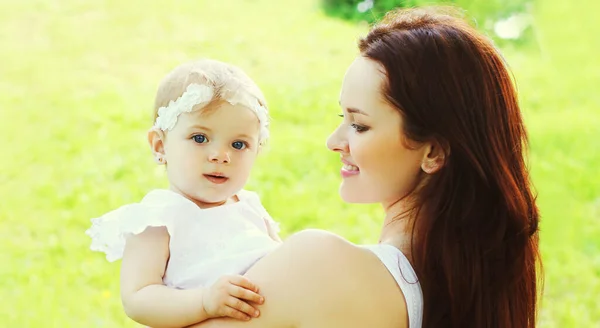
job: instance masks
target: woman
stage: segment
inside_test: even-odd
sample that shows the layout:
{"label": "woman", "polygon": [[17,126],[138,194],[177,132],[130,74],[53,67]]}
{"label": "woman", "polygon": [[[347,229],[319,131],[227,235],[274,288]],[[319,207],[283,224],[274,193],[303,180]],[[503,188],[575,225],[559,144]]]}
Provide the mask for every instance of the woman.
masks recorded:
{"label": "woman", "polygon": [[538,213],[524,160],[527,138],[515,91],[505,64],[491,42],[458,18],[430,9],[413,9],[390,13],[359,42],[360,56],[350,65],[343,82],[340,100],[344,120],[327,141],[327,146],[341,156],[343,177],[340,192],[345,201],[353,203],[381,203],[386,211],[379,245],[357,246],[327,232],[305,231],[290,237],[277,251],[258,262],[246,275],[260,287],[265,300],[260,317],[246,322],[223,319],[208,321],[198,327],[461,327],[535,327],[539,259],[538,244]]}

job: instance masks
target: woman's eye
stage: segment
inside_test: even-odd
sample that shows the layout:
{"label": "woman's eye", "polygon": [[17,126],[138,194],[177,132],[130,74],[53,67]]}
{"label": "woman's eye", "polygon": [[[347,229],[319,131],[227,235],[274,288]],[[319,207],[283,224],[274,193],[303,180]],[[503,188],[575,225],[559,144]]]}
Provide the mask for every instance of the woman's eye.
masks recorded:
{"label": "woman's eye", "polygon": [[199,143],[203,143],[207,142],[207,138],[203,135],[195,135],[191,138],[195,141],[193,142]]}
{"label": "woman's eye", "polygon": [[232,143],[232,147],[236,149],[241,150],[247,147],[246,143],[245,143],[241,141],[236,141]]}
{"label": "woman's eye", "polygon": [[359,132],[357,133],[368,131],[369,129],[368,127],[356,124],[352,123],[354,124],[351,124],[351,127],[357,131],[355,132]]}

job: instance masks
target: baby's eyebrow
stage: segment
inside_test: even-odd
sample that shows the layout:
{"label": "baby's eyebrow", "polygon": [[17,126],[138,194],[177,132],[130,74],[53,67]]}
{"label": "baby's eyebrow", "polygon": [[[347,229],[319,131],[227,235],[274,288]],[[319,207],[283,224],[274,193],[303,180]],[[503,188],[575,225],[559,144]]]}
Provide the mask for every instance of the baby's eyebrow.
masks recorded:
{"label": "baby's eyebrow", "polygon": [[204,130],[209,132],[213,132],[212,131],[210,128],[197,124],[190,126],[190,129],[199,129]]}
{"label": "baby's eyebrow", "polygon": [[242,138],[249,139],[253,139],[253,137],[247,134],[238,134],[237,137]]}

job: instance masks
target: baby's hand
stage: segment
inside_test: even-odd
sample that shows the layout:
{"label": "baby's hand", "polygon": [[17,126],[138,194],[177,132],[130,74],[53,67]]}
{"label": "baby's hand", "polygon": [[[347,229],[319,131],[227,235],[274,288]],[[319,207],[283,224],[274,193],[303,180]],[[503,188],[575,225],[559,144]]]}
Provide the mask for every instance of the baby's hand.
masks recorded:
{"label": "baby's hand", "polygon": [[264,298],[258,294],[258,288],[246,278],[238,275],[233,276],[226,276],[222,277],[206,290],[203,299],[203,306],[206,313],[210,318],[219,317],[230,317],[242,320],[248,320],[252,317],[257,317],[260,312],[245,301],[261,304],[264,302]]}

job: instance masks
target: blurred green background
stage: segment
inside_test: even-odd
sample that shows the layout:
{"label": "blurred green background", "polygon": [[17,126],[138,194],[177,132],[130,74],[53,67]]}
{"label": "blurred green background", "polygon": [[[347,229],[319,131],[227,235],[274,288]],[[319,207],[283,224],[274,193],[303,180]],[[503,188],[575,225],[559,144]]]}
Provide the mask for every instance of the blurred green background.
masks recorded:
{"label": "blurred green background", "polygon": [[[357,243],[376,243],[383,213],[377,205],[346,205],[338,198],[339,157],[325,150],[325,139],[338,123],[338,94],[343,73],[356,54],[356,39],[367,31],[365,19],[372,22],[384,1],[375,0],[373,9],[360,13],[370,1],[338,1],[298,0],[142,1],[26,0],[0,2],[0,147],[3,157],[0,164],[0,327],[136,327],[122,312],[119,295],[119,263],[107,263],[102,254],[89,251],[89,238],[84,234],[90,219],[125,203],[137,201],[151,188],[167,186],[163,171],[153,163],[145,139],[145,131],[152,123],[152,104],[157,83],[167,71],[183,61],[201,57],[211,57],[238,65],[256,80],[268,98],[273,119],[271,144],[258,162],[248,188],[258,191],[273,216],[282,222],[284,236],[307,227],[329,229]],[[530,163],[542,214],[542,248],[546,278],[539,327],[600,327],[600,119],[599,6],[594,0],[482,1],[457,0],[485,33],[495,38],[514,72],[531,137]]]}

